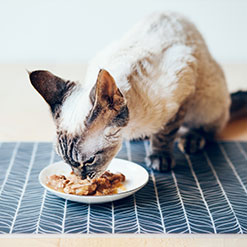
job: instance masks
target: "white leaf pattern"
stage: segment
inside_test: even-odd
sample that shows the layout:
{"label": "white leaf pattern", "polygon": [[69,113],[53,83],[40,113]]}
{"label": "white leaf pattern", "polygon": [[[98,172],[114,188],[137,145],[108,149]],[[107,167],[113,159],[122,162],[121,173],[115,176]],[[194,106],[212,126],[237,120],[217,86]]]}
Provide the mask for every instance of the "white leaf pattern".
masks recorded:
{"label": "white leaf pattern", "polygon": [[[246,179],[246,161],[242,162],[244,158],[239,151],[234,143],[215,143],[208,147],[206,155],[209,165],[214,174],[217,179],[219,185],[224,196],[227,201],[230,208],[230,212],[233,216],[232,219],[233,219],[232,223],[236,223],[231,227],[230,223],[224,228],[224,232],[230,231],[228,232],[246,233],[247,231],[246,219],[247,205],[247,197],[244,185],[242,181],[241,177]],[[231,159],[234,160],[234,163],[237,168],[236,170],[233,166]],[[226,220],[230,217],[224,217]],[[241,174],[240,176],[237,174]],[[230,158],[227,157],[230,156]],[[228,163],[231,162],[231,164]]]}
{"label": "white leaf pattern", "polygon": [[[40,170],[53,161],[52,157],[54,156],[52,151],[52,145],[45,143],[39,143],[37,147],[37,151],[35,157],[33,161],[32,169],[30,169],[30,175],[28,179],[24,192],[16,219],[15,223],[13,226],[13,233],[38,233],[40,221],[40,217],[42,214],[43,205],[42,201],[46,198],[42,196],[45,194],[44,190],[38,182],[38,177]],[[23,224],[25,220],[25,224]]]}
{"label": "white leaf pattern", "polygon": [[[166,228],[165,226],[163,214],[161,209],[159,196],[156,184],[156,178],[155,178],[153,170],[151,170],[150,173],[153,183],[155,195],[156,197],[157,206],[160,214],[160,219],[164,234],[165,232],[166,234]],[[150,149],[147,141],[144,141],[145,152],[146,156],[150,155]],[[147,163],[146,164],[147,166]]]}
{"label": "white leaf pattern", "polygon": [[[212,196],[212,198],[208,198],[208,201],[212,203],[212,210],[214,210],[216,216],[215,223],[216,227],[220,229],[218,232],[223,231],[225,234],[227,231],[232,232],[237,232],[235,233],[241,232],[242,234],[242,229],[239,222],[231,203],[226,193],[218,176],[214,167],[211,162],[211,161],[206,153],[204,153],[205,156],[208,164],[212,171],[215,178],[216,178],[217,184],[216,183],[215,186],[215,190],[208,192],[211,192]],[[217,185],[219,186],[223,196],[223,198],[220,198],[222,202],[223,200],[227,201],[223,204],[219,204],[215,199],[216,194],[219,198],[220,194],[214,192],[217,188]],[[235,220],[232,222],[233,218]]]}
{"label": "white leaf pattern", "polygon": [[212,225],[211,212],[210,215],[208,209],[206,206],[204,198],[203,198],[197,183],[193,175],[192,171],[195,172],[190,167],[183,153],[182,153],[175,147],[175,154],[177,165],[173,172],[176,177],[177,183],[186,212],[189,224],[190,225],[189,232],[194,233],[215,233],[214,225]]}
{"label": "white leaf pattern", "polygon": [[88,205],[75,202],[71,201],[67,201],[66,219],[65,224],[64,232],[67,233],[79,233],[77,234],[85,233],[83,234],[87,233],[87,229],[88,211]]}
{"label": "white leaf pattern", "polygon": [[0,233],[9,233],[11,229],[13,221],[16,215],[16,212],[20,198],[22,194],[22,189],[25,183],[26,175],[28,171],[32,153],[33,148],[33,144],[27,143],[20,143],[14,150],[13,154],[7,174],[5,178],[4,183],[2,186],[0,198]]}
{"label": "white leaf pattern", "polygon": [[[152,171],[151,171],[149,180],[146,186],[135,194],[135,199],[137,202],[136,213],[138,217],[138,223],[140,227],[139,233],[164,233],[165,231],[163,216],[159,206],[159,200],[157,200],[156,188],[154,182],[152,178]],[[144,159],[146,155],[146,150],[144,144],[138,145],[141,143],[136,142],[132,142],[129,146],[130,151],[131,155],[131,160],[140,164],[146,167]],[[138,147],[138,152],[137,149],[137,145]]]}
{"label": "white leaf pattern", "polygon": [[185,155],[185,156],[187,160],[193,176],[195,181],[196,181],[197,187],[200,193],[202,199],[208,212],[214,232],[214,233],[218,233],[217,232],[213,218],[213,217],[210,211],[209,206],[206,200],[201,187],[197,177],[193,168],[192,162],[191,161],[188,155]]}
{"label": "white leaf pattern", "polygon": [[[43,209],[46,198],[47,192],[46,188],[43,192],[41,204],[40,210],[38,218],[36,225],[36,228],[35,233],[38,233],[39,231],[40,223],[40,219],[43,212]],[[49,164],[52,164],[54,162],[54,158],[55,154],[53,148],[51,152]]]}
{"label": "white leaf pattern", "polygon": [[[117,233],[138,233],[140,228],[137,220],[136,213],[136,206],[134,198],[134,196],[130,196],[126,198],[118,201],[114,201],[113,203],[114,213],[114,232]],[[128,159],[128,154],[130,159],[130,154],[129,149],[127,152],[127,146],[125,142],[121,150],[118,155],[118,157],[124,159]]]}
{"label": "white leaf pattern", "polygon": [[17,204],[17,206],[12,222],[9,233],[12,233],[13,231],[14,226],[16,221],[16,219],[18,215],[22,201],[23,198],[26,190],[30,175],[34,162],[38,144],[36,142],[33,147],[33,149],[29,165],[26,176],[25,177],[25,181],[23,186],[21,190],[21,194]]}
{"label": "white leaf pattern", "polygon": [[247,152],[244,150],[243,145],[246,143],[235,142],[235,144],[236,144],[238,148],[241,152],[246,160],[247,160]]}
{"label": "white leaf pattern", "polygon": [[[58,160],[58,156],[54,155],[51,143],[0,143],[0,233],[71,233],[75,234],[108,233],[201,233],[247,233],[247,142],[220,142],[209,145],[205,151],[196,155],[187,156],[183,154],[175,147],[175,154],[177,165],[173,172],[163,174],[149,170],[150,178],[146,186],[134,195],[115,202],[97,205],[87,205],[61,199],[43,189],[38,182],[38,174],[45,166]],[[117,157],[127,159],[146,167],[144,159],[149,150],[148,141],[125,142]]]}

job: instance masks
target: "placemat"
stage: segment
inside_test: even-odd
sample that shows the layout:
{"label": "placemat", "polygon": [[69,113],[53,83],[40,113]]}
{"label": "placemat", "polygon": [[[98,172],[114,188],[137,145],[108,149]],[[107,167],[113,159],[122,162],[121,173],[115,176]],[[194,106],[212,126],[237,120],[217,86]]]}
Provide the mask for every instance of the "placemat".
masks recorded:
{"label": "placemat", "polygon": [[[247,142],[217,142],[207,147],[206,151],[190,156],[183,155],[175,146],[176,167],[172,172],[161,174],[148,169],[150,176],[148,184],[142,189],[130,197],[110,203],[95,205],[81,204],[59,198],[48,192],[41,187],[38,181],[39,172],[50,163],[60,160],[54,153],[51,143],[9,143],[0,143],[0,233],[5,234],[21,233],[30,234],[76,233],[80,234],[101,233],[213,233],[247,233]],[[149,151],[149,145],[147,141],[125,142],[117,157],[131,160],[145,167],[144,157]]]}

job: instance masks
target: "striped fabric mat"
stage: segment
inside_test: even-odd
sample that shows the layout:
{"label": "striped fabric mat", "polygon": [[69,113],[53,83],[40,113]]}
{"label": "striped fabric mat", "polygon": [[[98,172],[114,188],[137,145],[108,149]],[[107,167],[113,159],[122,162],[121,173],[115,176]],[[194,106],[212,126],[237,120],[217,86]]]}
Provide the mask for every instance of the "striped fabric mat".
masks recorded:
{"label": "striped fabric mat", "polygon": [[[85,234],[94,233],[233,233],[247,233],[247,142],[219,142],[209,146],[205,152],[192,156],[185,156],[175,147],[175,153],[177,165],[173,172],[164,174],[156,173],[149,170],[150,178],[148,184],[134,195],[116,202],[97,205],[89,205],[63,200],[46,191],[39,185],[38,174],[48,164],[59,160],[52,150],[52,143],[0,143],[0,233],[6,234],[19,233],[81,233]],[[145,166],[144,158],[148,149],[148,142],[125,143],[118,156],[119,158],[128,159]]]}

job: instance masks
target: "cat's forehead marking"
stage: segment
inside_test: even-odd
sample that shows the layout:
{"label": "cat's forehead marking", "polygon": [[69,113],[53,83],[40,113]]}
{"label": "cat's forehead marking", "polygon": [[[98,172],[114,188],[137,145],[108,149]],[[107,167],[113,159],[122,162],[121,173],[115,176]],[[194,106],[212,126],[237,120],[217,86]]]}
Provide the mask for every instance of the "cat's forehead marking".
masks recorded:
{"label": "cat's forehead marking", "polygon": [[84,92],[81,90],[77,90],[70,95],[64,103],[61,108],[59,122],[59,128],[69,134],[74,134],[78,133],[82,134],[85,132],[97,132],[97,130],[103,129],[109,119],[110,111],[101,108],[99,105],[93,106],[93,102],[91,96],[88,92]]}
{"label": "cat's forehead marking", "polygon": [[85,91],[81,88],[77,88],[76,90],[72,92],[70,96],[66,99],[61,108],[61,110],[59,122],[59,128],[65,130],[69,133],[75,133],[79,131],[83,131],[86,127],[84,123],[87,116],[92,108],[92,104],[89,98],[89,92]]}

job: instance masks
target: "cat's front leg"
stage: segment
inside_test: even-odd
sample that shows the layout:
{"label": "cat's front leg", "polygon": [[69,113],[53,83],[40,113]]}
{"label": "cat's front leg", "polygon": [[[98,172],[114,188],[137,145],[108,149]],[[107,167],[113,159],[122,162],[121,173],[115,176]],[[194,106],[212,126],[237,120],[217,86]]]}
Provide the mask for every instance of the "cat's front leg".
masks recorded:
{"label": "cat's front leg", "polygon": [[146,158],[147,162],[147,165],[154,170],[162,172],[170,171],[175,165],[175,161],[173,155],[173,143],[178,129],[176,126],[176,128],[169,131],[166,128],[155,134],[151,136],[150,143],[151,141],[151,151],[150,155]]}
{"label": "cat's front leg", "polygon": [[151,151],[150,155],[146,158],[147,164],[149,167],[155,170],[162,172],[170,171],[175,165],[175,160],[173,156],[173,144],[176,137],[178,131],[183,122],[186,111],[186,105],[183,105],[177,113],[159,132],[152,135],[150,139],[151,147]]}

